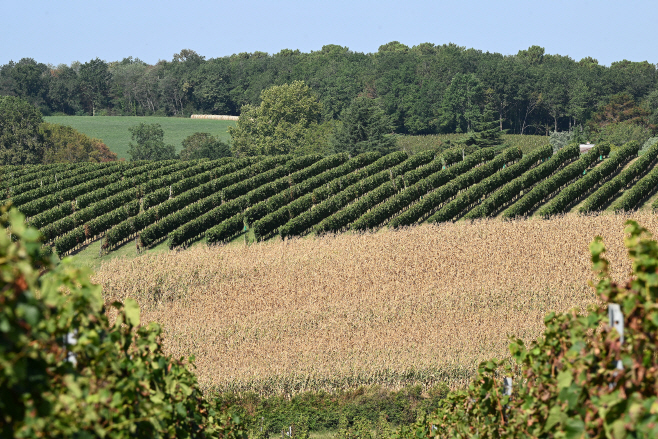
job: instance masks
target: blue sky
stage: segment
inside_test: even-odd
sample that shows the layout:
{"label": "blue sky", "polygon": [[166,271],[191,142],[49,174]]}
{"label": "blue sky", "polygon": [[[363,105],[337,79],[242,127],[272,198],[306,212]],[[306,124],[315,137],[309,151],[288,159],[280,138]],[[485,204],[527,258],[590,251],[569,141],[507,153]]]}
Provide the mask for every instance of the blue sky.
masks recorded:
{"label": "blue sky", "polygon": [[338,44],[359,52],[375,52],[380,45],[396,40],[410,46],[426,42],[437,44],[452,43],[484,51],[513,54],[532,45],[544,46],[546,53],[566,55],[576,60],[590,55],[606,65],[624,59],[658,63],[658,2],[654,0],[546,0],[478,1],[474,0],[428,1],[357,0],[291,1],[238,0],[228,1],[193,0],[178,1],[124,0],[59,0],[0,0],[3,19],[0,28],[0,65],[26,57],[54,65],[76,61],[84,62],[97,57],[109,62],[132,56],[153,64],[161,59],[171,60],[174,54],[185,48],[191,49],[208,58],[219,57],[241,52],[263,51],[272,54],[286,48],[307,52],[321,49],[324,44]]}

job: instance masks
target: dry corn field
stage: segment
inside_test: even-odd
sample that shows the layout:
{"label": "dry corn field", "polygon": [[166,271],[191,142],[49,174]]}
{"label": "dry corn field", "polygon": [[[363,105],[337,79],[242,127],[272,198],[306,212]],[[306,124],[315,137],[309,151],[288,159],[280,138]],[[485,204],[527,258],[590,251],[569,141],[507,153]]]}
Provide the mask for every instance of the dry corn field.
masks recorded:
{"label": "dry corn field", "polygon": [[658,216],[650,212],[628,215],[568,216],[547,220],[501,221],[497,219],[423,226],[397,231],[270,242],[254,245],[200,246],[184,251],[110,261],[102,266],[94,279],[103,285],[107,301],[133,297],[141,304],[143,321],[156,321],[164,325],[165,349],[175,357],[196,354],[199,380],[205,389],[290,394],[306,390],[332,390],[376,382],[392,388],[418,381],[427,386],[443,382],[454,388],[465,384],[481,360],[507,355],[508,334],[529,340],[541,334],[543,317],[549,310],[561,311],[594,303],[596,299],[587,281],[592,278],[588,246],[595,235],[603,236],[615,280],[625,279],[631,267],[623,244],[624,221],[631,218],[658,235]]}

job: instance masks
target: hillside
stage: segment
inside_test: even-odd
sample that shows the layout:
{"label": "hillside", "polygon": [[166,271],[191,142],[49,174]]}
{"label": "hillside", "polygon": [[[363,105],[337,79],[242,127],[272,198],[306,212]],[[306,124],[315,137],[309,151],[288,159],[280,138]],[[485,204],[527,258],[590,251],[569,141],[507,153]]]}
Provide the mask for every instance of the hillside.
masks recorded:
{"label": "hillside", "polygon": [[576,204],[580,214],[604,210],[629,211],[644,206],[656,191],[658,174],[658,144],[628,165],[638,154],[637,144],[630,143],[608,158],[609,149],[602,145],[581,156],[577,146],[567,147],[554,154],[548,145],[523,155],[518,147],[482,149],[466,156],[460,148],[442,151],[428,150],[411,156],[401,151],[382,156],[377,153],[367,153],[351,158],[344,154],[329,156],[230,158],[213,161],[120,162],[104,164],[74,164],[4,168],[0,189],[28,218],[29,223],[40,229],[47,243],[62,257],[101,239],[100,252],[111,253],[130,240],[141,250],[165,243],[170,249],[185,247],[201,239],[211,243],[226,243],[244,234],[247,241],[319,234],[398,228],[426,222],[437,223],[497,216],[510,219],[532,215],[547,217],[567,212]]}

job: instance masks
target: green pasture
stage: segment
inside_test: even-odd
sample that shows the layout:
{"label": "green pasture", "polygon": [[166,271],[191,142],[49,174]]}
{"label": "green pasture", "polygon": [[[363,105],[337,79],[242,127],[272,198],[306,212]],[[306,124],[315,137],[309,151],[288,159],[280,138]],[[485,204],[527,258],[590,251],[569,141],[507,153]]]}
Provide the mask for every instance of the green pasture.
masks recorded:
{"label": "green pasture", "polygon": [[43,118],[47,122],[70,126],[88,136],[100,139],[114,152],[121,158],[129,159],[128,152],[131,135],[127,129],[140,123],[152,124],[157,123],[161,125],[164,131],[164,143],[175,145],[177,153],[182,149],[182,141],[190,135],[196,132],[202,132],[209,133],[214,136],[218,136],[224,141],[229,142],[228,126],[235,126],[235,121],[225,121],[184,118],[162,117],[118,116],[51,116]]}

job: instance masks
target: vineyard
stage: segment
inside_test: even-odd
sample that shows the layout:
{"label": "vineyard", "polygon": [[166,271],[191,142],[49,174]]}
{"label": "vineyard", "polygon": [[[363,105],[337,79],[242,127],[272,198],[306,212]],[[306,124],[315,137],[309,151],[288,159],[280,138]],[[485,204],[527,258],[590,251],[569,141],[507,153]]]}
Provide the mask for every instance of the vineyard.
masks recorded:
{"label": "vineyard", "polygon": [[[654,144],[638,157],[639,144],[630,142],[611,154],[609,145],[601,144],[581,155],[578,145],[568,146],[554,153],[550,146],[535,148],[524,155],[519,147],[480,149],[468,155],[458,148],[441,151],[430,149],[413,155],[400,151],[385,155],[368,153],[353,157],[343,154],[324,157],[320,155],[228,158],[212,161],[117,162],[98,164],[65,164],[0,168],[0,192],[28,217],[28,222],[42,232],[45,242],[62,257],[100,239],[102,251],[108,253],[134,239],[140,248],[149,248],[166,241],[169,249],[184,247],[200,239],[213,243],[226,243],[245,233],[255,240],[306,235],[397,228],[426,222],[437,223],[498,216],[509,219],[533,215],[548,217],[575,210],[584,213],[604,210],[629,211],[646,204],[658,187],[658,144]],[[658,208],[658,200],[652,201],[651,207]]]}

